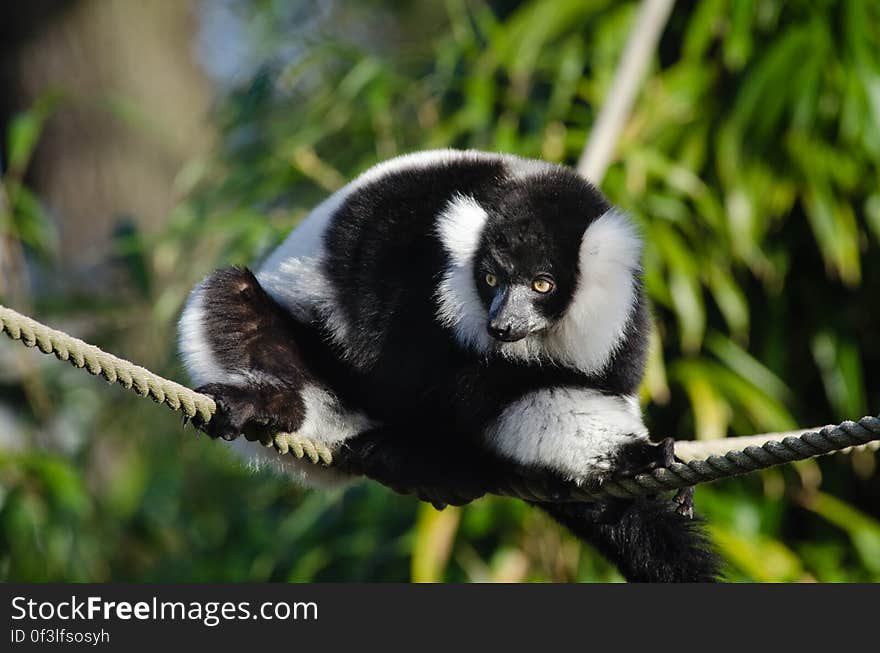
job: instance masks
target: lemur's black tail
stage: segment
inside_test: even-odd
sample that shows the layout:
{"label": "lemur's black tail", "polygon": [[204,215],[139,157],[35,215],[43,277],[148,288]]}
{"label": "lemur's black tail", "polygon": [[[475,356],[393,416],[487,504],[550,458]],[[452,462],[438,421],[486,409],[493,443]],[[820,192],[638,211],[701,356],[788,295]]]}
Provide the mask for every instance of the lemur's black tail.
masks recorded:
{"label": "lemur's black tail", "polygon": [[686,517],[678,513],[673,502],[660,499],[638,499],[627,503],[616,519],[607,518],[608,506],[589,504],[540,504],[540,507],[579,538],[589,543],[616,565],[625,578],[631,582],[716,582],[721,580],[721,560],[713,550],[700,520]]}

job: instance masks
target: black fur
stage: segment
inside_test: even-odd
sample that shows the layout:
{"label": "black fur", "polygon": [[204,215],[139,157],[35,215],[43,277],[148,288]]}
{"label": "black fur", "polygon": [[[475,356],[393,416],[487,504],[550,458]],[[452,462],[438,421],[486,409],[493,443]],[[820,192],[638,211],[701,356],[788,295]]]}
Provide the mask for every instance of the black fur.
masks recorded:
{"label": "black fur", "polygon": [[319,340],[310,330],[296,323],[282,307],[266,293],[250,270],[239,268],[227,268],[216,272],[203,282],[201,290],[205,311],[204,329],[206,340],[214,355],[230,373],[243,375],[249,380],[246,386],[211,382],[196,389],[213,397],[219,406],[216,415],[205,425],[195,417],[195,425],[213,437],[231,440],[242,434],[254,439],[275,432],[295,432],[305,419],[305,407],[300,393],[306,382],[319,383],[312,371],[320,369],[314,356]]}
{"label": "black fur", "polygon": [[721,579],[720,560],[714,552],[700,521],[680,514],[675,503],[662,499],[648,498],[613,504],[540,504],[540,508],[578,537],[591,544],[610,561],[617,566],[622,575],[630,582],[716,582]]}
{"label": "black fur", "polygon": [[545,307],[548,314],[559,315],[570,301],[574,289],[578,242],[587,226],[610,207],[599,192],[571,170],[557,166],[528,182],[506,179],[504,165],[495,161],[470,161],[436,168],[400,170],[362,188],[340,206],[325,235],[327,254],[324,269],[350,324],[357,326],[345,344],[355,353],[345,357],[338,347],[306,347],[301,338],[330,342],[322,323],[291,326],[278,316],[284,309],[272,306],[272,324],[259,322],[262,339],[241,339],[231,325],[241,321],[234,302],[249,299],[243,295],[224,296],[224,272],[206,286],[206,302],[210,296],[212,321],[206,326],[217,357],[230,369],[262,370],[258,349],[263,348],[269,331],[279,334],[265,362],[273,367],[271,376],[284,379],[289,356],[277,353],[289,332],[299,329],[292,357],[300,361],[307,352],[332,391],[382,423],[401,425],[426,422],[437,424],[442,438],[473,438],[508,405],[533,390],[560,386],[592,388],[612,394],[632,394],[637,390],[643,372],[649,332],[649,314],[639,278],[636,304],[623,341],[604,370],[591,375],[548,361],[526,364],[466,351],[458,343],[453,332],[437,323],[435,293],[441,272],[450,262],[435,231],[436,217],[454,194],[470,195],[490,208],[490,219],[477,258],[526,259],[522,267],[541,266],[553,272],[559,285]]}
{"label": "black fur", "polygon": [[[324,234],[323,272],[351,329],[342,348],[319,313],[310,323],[298,322],[262,288],[249,270],[222,270],[207,280],[201,290],[205,314],[204,335],[221,369],[246,377],[245,387],[216,383],[201,388],[218,402],[218,413],[203,429],[215,436],[262,438],[275,431],[296,431],[305,417],[301,392],[305,384],[318,385],[382,425],[347,441],[336,455],[338,469],[368,476],[401,491],[414,491],[436,505],[467,503],[494,487],[511,464],[483,448],[481,433],[508,405],[532,391],[556,387],[587,388],[614,395],[633,394],[642,380],[650,322],[640,278],[635,277],[636,301],[622,341],[601,373],[585,373],[550,361],[516,362],[462,348],[453,331],[437,322],[435,291],[449,259],[436,232],[437,216],[455,194],[471,196],[488,209],[489,219],[476,255],[475,282],[489,269],[514,277],[539,269],[551,274],[557,286],[549,296],[533,298],[538,311],[549,319],[558,319],[570,303],[576,285],[578,245],[587,226],[610,208],[601,194],[572,171],[556,166],[527,181],[508,178],[503,160],[485,159],[396,171],[358,189],[340,205]],[[639,580],[709,580],[711,569],[702,533],[670,504],[648,500],[627,504],[615,523],[594,523],[599,513],[608,519],[608,506],[547,505],[544,509],[611,558],[628,578]],[[656,448],[642,443],[631,451],[620,451],[621,465],[644,470],[657,464]]]}
{"label": "black fur", "polygon": [[335,455],[334,463],[339,470],[368,477],[405,494],[415,494],[439,508],[449,505],[463,505],[481,497],[496,486],[504,471],[505,463],[480,448],[466,445],[452,448],[438,433],[422,432],[423,426],[412,426],[421,432],[391,427],[377,427],[346,441]]}
{"label": "black fur", "polygon": [[525,257],[521,267],[542,266],[555,274],[559,285],[545,310],[556,317],[564,311],[574,291],[578,243],[588,225],[610,207],[598,191],[572,171],[558,166],[529,182],[506,179],[500,163],[471,162],[437,168],[404,170],[388,175],[358,191],[340,207],[325,236],[328,256],[324,267],[350,323],[359,326],[346,345],[355,350],[346,389],[369,414],[384,422],[406,423],[432,416],[453,415],[457,432],[477,433],[506,406],[531,390],[559,386],[594,388],[614,395],[635,393],[643,375],[650,321],[641,283],[637,278],[637,302],[624,339],[608,366],[600,374],[587,374],[545,361],[539,364],[510,363],[498,357],[486,358],[461,348],[452,332],[438,323],[435,295],[440,276],[449,261],[435,230],[437,216],[455,194],[469,195],[492,210],[477,259]]}
{"label": "black fur", "polygon": [[[225,358],[231,368],[258,372],[263,381],[243,388],[212,383],[199,389],[218,400],[218,412],[208,424],[196,424],[214,437],[232,438],[241,433],[260,440],[279,430],[294,431],[303,418],[299,391],[303,383],[342,379],[345,371],[313,327],[300,325],[264,291],[248,269],[230,268],[216,272],[203,286],[204,302],[224,312],[210,311],[208,339],[217,355]],[[403,493],[414,493],[439,508],[449,505],[464,505],[501,484],[510,466],[465,438],[453,443],[447,422],[440,420],[374,428],[346,442],[335,455],[335,465],[340,471],[367,476]],[[709,581],[718,577],[718,563],[698,525],[677,512],[675,503],[656,500],[618,501],[611,504],[540,504],[541,508],[616,564],[627,579],[635,581]],[[621,458],[620,468],[623,473],[650,469],[669,462],[669,447],[636,447]],[[459,390],[464,398],[473,391],[467,387]],[[511,364],[509,372],[515,373],[518,367]]]}
{"label": "black fur", "polygon": [[[435,168],[401,170],[372,182],[347,199],[337,212],[325,235],[327,255],[325,270],[350,323],[360,326],[347,345],[358,353],[353,362],[366,378],[365,385],[378,381],[377,386],[394,390],[388,397],[399,397],[400,401],[373,395],[366,387],[365,392],[376,413],[396,415],[412,399],[417,400],[425,380],[455,368],[463,352],[455,344],[451,333],[437,324],[434,295],[440,274],[448,261],[435,231],[437,215],[456,193],[484,199],[504,176],[504,167],[498,161],[473,161]],[[450,354],[454,356],[452,364],[446,364]]]}

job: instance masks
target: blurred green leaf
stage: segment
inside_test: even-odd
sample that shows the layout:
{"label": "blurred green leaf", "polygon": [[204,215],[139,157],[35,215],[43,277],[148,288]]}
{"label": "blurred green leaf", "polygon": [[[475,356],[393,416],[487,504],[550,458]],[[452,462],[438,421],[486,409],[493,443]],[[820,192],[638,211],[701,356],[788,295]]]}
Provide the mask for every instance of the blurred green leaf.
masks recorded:
{"label": "blurred green leaf", "polygon": [[842,339],[830,332],[826,331],[816,335],[812,342],[812,352],[821,373],[826,393],[838,419],[854,418],[852,416],[860,416],[866,412],[864,384],[860,355],[855,345]]}
{"label": "blurred green leaf", "polygon": [[817,492],[803,498],[803,505],[807,508],[843,530],[849,535],[863,563],[873,576],[873,580],[880,580],[880,521],[869,516],[854,508],[843,501],[822,492]]}
{"label": "blurred green leaf", "polygon": [[796,554],[778,540],[762,535],[743,536],[735,531],[712,525],[710,529],[714,541],[729,564],[739,568],[748,578],[758,582],[790,582],[800,580],[804,572],[801,561]]}
{"label": "blurred green leaf", "polygon": [[428,504],[421,504],[419,511],[418,520],[416,524],[413,550],[411,578],[415,582],[438,582],[444,580],[444,570],[451,553],[452,546],[460,519],[459,509],[450,506],[441,511]]}
{"label": "blurred green leaf", "polygon": [[62,98],[58,92],[48,91],[43,94],[33,105],[30,109],[23,111],[12,117],[10,122],[6,129],[7,163],[9,172],[18,177],[22,175],[30,162],[45,124],[60,103]]}

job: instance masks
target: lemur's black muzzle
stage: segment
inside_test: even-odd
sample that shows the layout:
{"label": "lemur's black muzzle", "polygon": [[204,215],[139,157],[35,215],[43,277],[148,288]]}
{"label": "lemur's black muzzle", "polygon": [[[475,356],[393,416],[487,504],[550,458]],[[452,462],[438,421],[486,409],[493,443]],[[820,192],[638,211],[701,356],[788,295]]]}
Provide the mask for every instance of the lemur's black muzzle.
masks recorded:
{"label": "lemur's black muzzle", "polygon": [[494,338],[503,342],[515,342],[525,337],[529,333],[526,331],[514,331],[510,324],[500,325],[493,322],[490,322],[488,326],[488,333]]}
{"label": "lemur's black muzzle", "polygon": [[509,286],[501,289],[496,295],[491,304],[489,311],[487,329],[490,336],[502,342],[515,342],[521,340],[531,333],[532,329],[534,308],[532,299],[527,288],[523,289],[515,286]]}

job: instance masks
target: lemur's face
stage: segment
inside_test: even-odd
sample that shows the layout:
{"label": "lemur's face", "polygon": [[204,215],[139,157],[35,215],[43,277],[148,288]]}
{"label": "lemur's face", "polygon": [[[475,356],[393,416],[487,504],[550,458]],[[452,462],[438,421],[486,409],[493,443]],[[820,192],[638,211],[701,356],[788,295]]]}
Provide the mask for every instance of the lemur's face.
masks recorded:
{"label": "lemur's face", "polygon": [[482,256],[474,270],[478,293],[488,312],[487,331],[495,339],[504,342],[516,342],[530,335],[546,331],[563,312],[571,297],[574,272],[560,261],[536,232],[534,224],[521,223],[487,231]]}
{"label": "lemur's face", "polygon": [[549,361],[588,373],[597,373],[606,366],[626,332],[627,324],[641,303],[640,259],[641,241],[629,219],[572,170],[553,166],[532,175],[513,164],[510,175],[497,177],[497,186],[473,196],[454,195],[438,217],[437,234],[448,257],[436,290],[437,317],[441,324],[450,327],[463,347],[481,354],[496,354],[509,361],[532,363]]}
{"label": "lemur's face", "polygon": [[556,180],[537,179],[532,183],[505,189],[487,210],[488,218],[477,254],[474,272],[478,293],[488,312],[487,329],[491,336],[500,342],[515,342],[547,331],[561,318],[571,301],[577,287],[580,243],[587,225],[605,206],[596,206],[595,195],[585,196],[579,185],[560,187]]}

